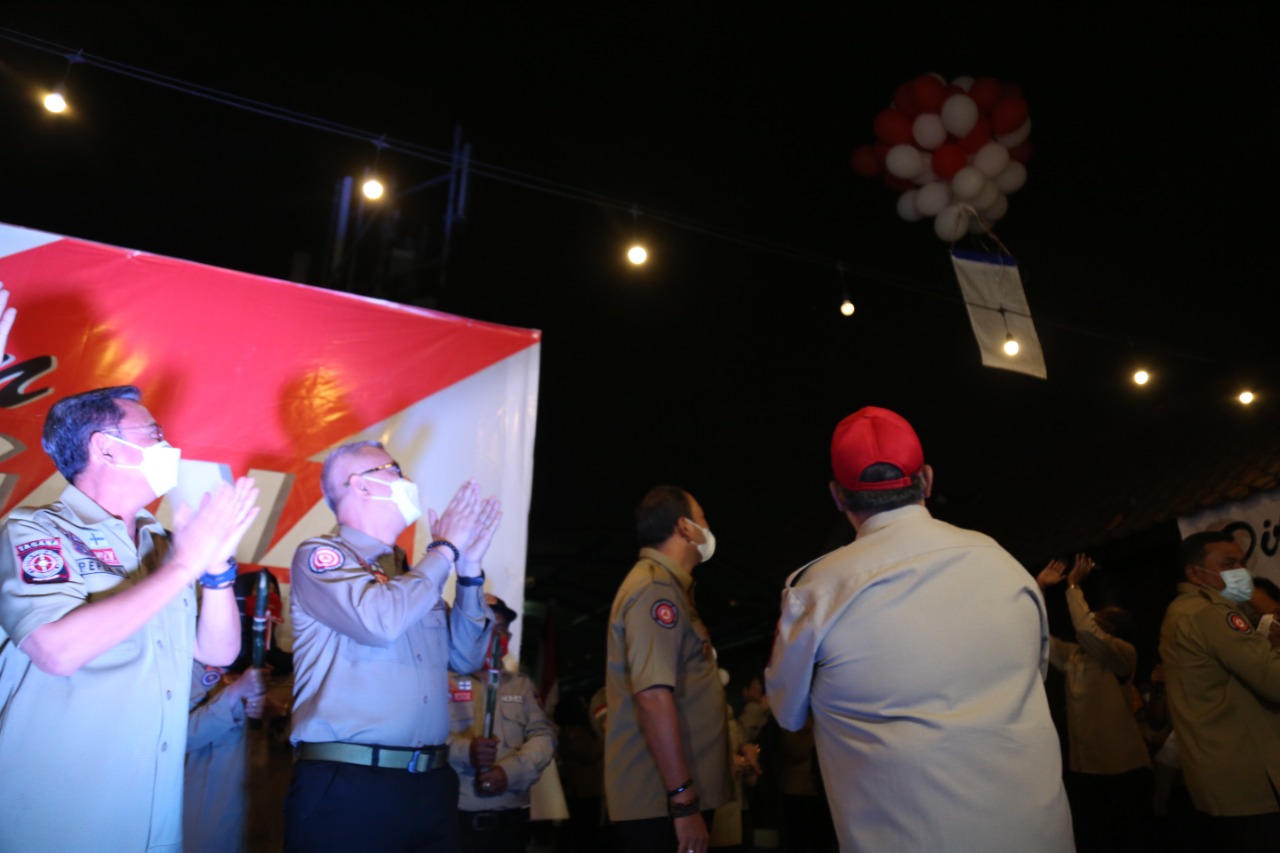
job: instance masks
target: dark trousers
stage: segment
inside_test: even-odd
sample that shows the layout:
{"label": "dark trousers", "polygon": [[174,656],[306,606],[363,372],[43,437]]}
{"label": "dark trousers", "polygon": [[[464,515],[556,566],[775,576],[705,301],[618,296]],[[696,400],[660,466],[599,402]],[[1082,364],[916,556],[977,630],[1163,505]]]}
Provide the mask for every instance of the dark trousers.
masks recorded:
{"label": "dark trousers", "polygon": [[1074,836],[1078,850],[1094,853],[1125,853],[1143,848],[1153,831],[1151,804],[1153,778],[1151,768],[1139,768],[1122,774],[1089,774],[1070,771],[1065,774],[1064,780],[1072,813]]}
{"label": "dark trousers", "polygon": [[458,811],[458,822],[462,848],[467,853],[525,853],[529,838],[529,809],[519,808],[482,812]]}
{"label": "dark trousers", "polygon": [[416,775],[401,769],[365,767],[335,761],[297,761],[285,803],[285,850],[289,853],[331,853],[335,851],[367,851],[371,853],[457,853],[461,850],[457,823],[458,777],[448,766]]}
{"label": "dark trousers", "polygon": [[[658,817],[649,819],[618,821],[613,823],[627,853],[663,853],[676,850],[678,840],[675,831],[673,820],[669,817]],[[714,810],[706,810],[701,813],[708,830],[711,829]]]}

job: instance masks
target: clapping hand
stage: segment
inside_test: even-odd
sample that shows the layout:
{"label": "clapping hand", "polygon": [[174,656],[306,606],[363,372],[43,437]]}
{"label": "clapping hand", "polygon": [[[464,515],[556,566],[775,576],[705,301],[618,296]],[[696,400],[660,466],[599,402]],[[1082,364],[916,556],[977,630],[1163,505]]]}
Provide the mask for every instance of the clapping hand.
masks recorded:
{"label": "clapping hand", "polygon": [[474,576],[478,574],[481,560],[488,549],[502,516],[500,503],[495,497],[480,499],[480,485],[474,480],[468,480],[458,491],[440,516],[432,510],[427,510],[427,519],[432,538],[449,540],[459,551],[458,567],[461,576]]}
{"label": "clapping hand", "polygon": [[1063,560],[1052,559],[1036,577],[1037,584],[1043,590],[1060,583],[1063,579],[1066,568],[1066,564]]}
{"label": "clapping hand", "polygon": [[184,566],[194,579],[209,571],[218,572],[223,570],[260,510],[255,504],[259,492],[252,478],[242,477],[233,484],[225,484],[214,492],[204,497],[199,508],[193,511],[185,504],[179,505],[174,516],[174,561]]}
{"label": "clapping hand", "polygon": [[1077,585],[1081,584],[1095,567],[1095,563],[1092,558],[1084,554],[1077,554],[1074,561],[1074,564],[1068,576],[1068,581],[1070,585]]}

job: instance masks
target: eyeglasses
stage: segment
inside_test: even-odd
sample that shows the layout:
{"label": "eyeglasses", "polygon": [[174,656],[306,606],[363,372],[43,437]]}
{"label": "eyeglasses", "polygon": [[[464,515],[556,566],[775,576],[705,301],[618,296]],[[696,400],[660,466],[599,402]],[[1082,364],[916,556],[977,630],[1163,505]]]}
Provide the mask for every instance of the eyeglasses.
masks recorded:
{"label": "eyeglasses", "polygon": [[376,467],[362,471],[353,473],[349,475],[344,485],[349,486],[351,478],[358,476],[365,476],[379,471],[388,470],[392,471],[398,479],[404,477],[400,467],[397,462],[392,461]]}
{"label": "eyeglasses", "polygon": [[150,431],[150,437],[157,443],[165,441],[165,436],[163,428],[157,422],[153,422],[148,424],[122,427],[117,427],[111,430],[103,430],[109,434],[137,430],[145,430]]}

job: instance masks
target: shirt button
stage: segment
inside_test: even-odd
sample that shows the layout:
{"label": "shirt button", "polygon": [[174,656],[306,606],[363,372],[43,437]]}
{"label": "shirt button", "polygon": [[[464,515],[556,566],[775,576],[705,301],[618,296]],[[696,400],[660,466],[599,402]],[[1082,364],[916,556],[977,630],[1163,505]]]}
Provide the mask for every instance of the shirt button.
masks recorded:
{"label": "shirt button", "polygon": [[162,640],[157,640],[157,646],[162,649],[164,648],[164,641]]}
{"label": "shirt button", "polygon": [[166,690],[165,695],[167,700],[172,698],[172,694],[171,690]]}
{"label": "shirt button", "polygon": [[161,746],[161,751],[163,752],[167,751],[167,742],[163,742]]}
{"label": "shirt button", "polygon": [[423,701],[424,704],[427,704],[429,700],[427,696],[424,696]]}
{"label": "shirt button", "polygon": [[416,657],[418,661],[422,661],[422,659],[423,659],[421,654],[417,654]]}

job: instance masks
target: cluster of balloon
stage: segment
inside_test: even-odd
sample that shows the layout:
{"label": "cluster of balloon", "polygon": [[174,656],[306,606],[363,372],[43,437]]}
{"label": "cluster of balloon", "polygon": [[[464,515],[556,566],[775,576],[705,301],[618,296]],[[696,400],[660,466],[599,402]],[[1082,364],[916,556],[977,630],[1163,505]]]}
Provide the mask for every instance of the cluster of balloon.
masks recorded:
{"label": "cluster of balloon", "polygon": [[1024,186],[1027,174],[1025,164],[1032,152],[1027,102],[1018,86],[989,77],[959,77],[949,83],[937,74],[925,74],[897,86],[891,106],[878,114],[874,121],[875,143],[860,146],[852,152],[852,167],[857,174],[868,177],[881,176],[888,187],[901,193],[896,208],[903,220],[914,221],[932,217],[936,234],[944,241],[955,242],[968,231],[985,232],[1008,211],[1008,196]]}

